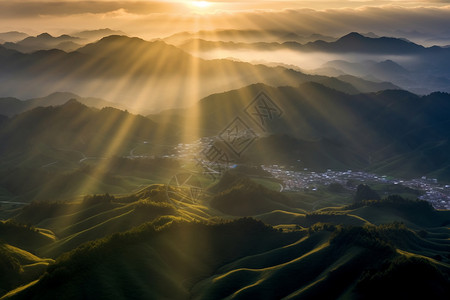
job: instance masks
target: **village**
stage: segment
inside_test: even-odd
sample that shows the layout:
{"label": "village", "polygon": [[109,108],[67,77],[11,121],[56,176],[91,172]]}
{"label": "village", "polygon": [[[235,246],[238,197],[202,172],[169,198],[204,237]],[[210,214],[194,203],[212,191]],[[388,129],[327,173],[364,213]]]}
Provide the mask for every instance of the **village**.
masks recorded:
{"label": "village", "polygon": [[416,198],[430,202],[435,209],[450,209],[450,185],[443,185],[438,183],[437,179],[431,178],[424,176],[418,179],[413,179],[403,180],[390,177],[384,175],[380,176],[372,173],[348,170],[344,171],[333,171],[329,169],[325,172],[316,172],[305,169],[302,171],[289,170],[282,166],[274,165],[267,166],[263,164],[262,168],[276,178],[282,181],[284,186],[284,191],[295,191],[308,190],[315,191],[321,186],[337,183],[348,189],[353,190],[357,189],[355,183],[378,184],[376,183],[401,185],[416,190],[423,191],[423,194]]}

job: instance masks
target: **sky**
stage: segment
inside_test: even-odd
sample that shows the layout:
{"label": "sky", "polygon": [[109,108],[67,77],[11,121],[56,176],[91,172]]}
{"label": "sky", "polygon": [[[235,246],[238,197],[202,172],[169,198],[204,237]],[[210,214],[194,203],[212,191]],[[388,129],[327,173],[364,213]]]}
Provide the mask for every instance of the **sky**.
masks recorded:
{"label": "sky", "polygon": [[56,35],[80,30],[106,28],[121,30],[128,34],[146,38],[163,37],[181,31],[190,31],[234,28],[235,29],[282,29],[300,33],[312,32],[338,36],[352,31],[365,32],[373,32],[384,35],[399,35],[434,38],[450,37],[450,0],[396,1],[347,0],[341,1],[236,1],[232,0],[202,1],[108,1],[104,0],[84,1],[65,0],[61,1],[48,0],[44,1],[30,0],[21,1],[13,0],[0,0],[0,33],[15,30],[33,34],[47,32]]}

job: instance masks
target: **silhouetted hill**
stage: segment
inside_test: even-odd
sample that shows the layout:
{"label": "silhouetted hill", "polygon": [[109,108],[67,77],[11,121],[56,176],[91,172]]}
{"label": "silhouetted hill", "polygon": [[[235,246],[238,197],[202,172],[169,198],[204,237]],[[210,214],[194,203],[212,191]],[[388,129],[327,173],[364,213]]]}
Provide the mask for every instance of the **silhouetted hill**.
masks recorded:
{"label": "silhouetted hill", "polygon": [[105,29],[101,29],[87,30],[78,32],[74,32],[69,35],[80,38],[89,42],[93,42],[107,36],[116,35],[125,35],[125,33],[119,30],[114,30],[107,28],[103,28]]}
{"label": "silhouetted hill", "polygon": [[195,32],[182,32],[174,34],[168,37],[164,38],[165,41],[172,44],[179,45],[188,41],[188,40],[201,39],[215,42],[216,41],[240,43],[274,42],[297,41],[295,42],[303,43],[320,40],[329,41],[335,41],[335,37],[326,36],[319,34],[302,35],[286,30],[251,30],[229,29],[224,29],[220,30],[212,30],[210,31],[206,30]]}
{"label": "silhouetted hill", "polygon": [[305,49],[318,51],[321,50],[329,52],[345,52],[366,53],[389,54],[400,54],[402,55],[416,53],[420,52],[425,49],[424,47],[401,39],[388,37],[374,38],[366,37],[356,32],[352,32],[347,35],[342,37],[335,42],[315,42],[305,45]]}
{"label": "silhouetted hill", "polygon": [[8,32],[4,32],[0,33],[0,39],[4,41],[5,42],[17,42],[24,39],[28,37],[28,34],[21,32],[15,31],[12,31]]}
{"label": "silhouetted hill", "polygon": [[211,188],[211,189],[215,194],[211,202],[211,206],[216,209],[229,215],[238,216],[250,216],[285,208],[287,205],[291,204],[289,198],[278,192],[272,191],[252,181],[248,178],[240,175],[228,172],[220,180],[216,185]]}
{"label": "silhouetted hill", "polygon": [[125,110],[127,108],[121,105],[101,99],[89,97],[85,98],[72,93],[64,92],[57,92],[52,94],[45,97],[31,99],[25,100],[21,100],[14,98],[0,98],[0,110],[4,115],[8,116],[12,116],[32,109],[38,107],[59,106],[64,104],[71,99],[75,99],[79,102],[87,106],[100,109],[106,107],[113,107],[119,109]]}
{"label": "silhouetted hill", "polygon": [[393,76],[405,76],[410,73],[404,68],[391,60],[386,60],[381,62],[369,61],[364,62],[360,63],[349,63],[351,62],[337,60],[328,62],[323,66],[335,68],[343,71],[350,75],[361,76],[368,76],[369,74],[377,78],[388,80],[391,80]]}
{"label": "silhouetted hill", "polygon": [[[24,54],[16,51],[0,48],[0,63],[2,67],[0,73],[4,75],[4,80],[0,86],[0,93],[19,98],[31,98],[38,94],[52,94],[55,88],[106,99],[129,106],[131,99],[135,109],[159,109],[184,106],[194,103],[199,98],[213,93],[241,87],[252,83],[261,82],[275,86],[286,85],[297,86],[300,82],[311,81],[321,81],[326,85],[328,77],[309,75],[282,67],[270,67],[222,59],[216,60],[205,60],[193,57],[180,49],[160,41],[147,42],[141,39],[122,36],[109,36],[69,54],[55,49]],[[347,83],[334,80],[329,82],[333,87],[346,92],[357,92]],[[167,86],[179,86],[183,93],[176,89],[168,89]],[[26,85],[27,89],[19,88]]]}
{"label": "silhouetted hill", "polygon": [[299,51],[308,51],[332,53],[361,53],[384,54],[397,54],[404,55],[413,54],[424,52],[425,47],[398,38],[382,37],[367,37],[355,32],[353,32],[342,37],[337,40],[325,41],[319,38],[309,41],[305,44],[294,39],[281,42],[265,42],[268,40],[261,40],[257,42],[250,43],[246,42],[226,41],[217,37],[212,40],[207,40],[200,38],[187,40],[180,45],[181,48],[191,51],[195,50],[206,51],[217,49],[224,49],[233,50],[241,49],[268,50],[272,50],[289,49]]}
{"label": "silhouetted hill", "polygon": [[[449,118],[444,112],[450,109],[450,94],[440,93],[422,97],[402,90],[391,90],[375,93],[352,95],[345,94],[316,83],[305,83],[296,88],[292,87],[283,87],[275,88],[263,85],[252,85],[245,88],[209,96],[201,100],[198,105],[190,109],[168,111],[151,117],[160,124],[178,122],[185,124],[193,124],[191,130],[205,136],[213,136],[219,134],[236,116],[240,116],[244,122],[254,130],[260,130],[260,140],[248,148],[241,158],[257,161],[274,162],[284,161],[290,165],[299,160],[307,167],[315,166],[326,169],[333,166],[365,167],[385,173],[395,173],[404,177],[424,175],[436,172],[443,178],[449,178],[449,158],[444,154],[449,145]],[[268,120],[264,132],[258,128],[258,124],[243,112],[260,91],[265,91],[269,97],[284,112],[281,117]],[[270,138],[267,134],[276,135]]]}
{"label": "silhouetted hill", "polygon": [[104,108],[100,110],[90,108],[72,99],[61,106],[53,107],[39,107],[13,117],[2,128],[0,132],[0,139],[2,143],[2,154],[7,155],[15,152],[31,154],[43,144],[56,149],[70,149],[82,152],[87,156],[109,156],[116,155],[129,147],[131,143],[144,139],[151,139],[154,135],[155,123],[148,119],[138,115],[134,115],[112,108]]}
{"label": "silhouetted hill", "polygon": [[43,33],[34,37],[27,37],[24,39],[15,43],[9,42],[3,44],[4,47],[26,53],[42,50],[58,49],[69,52],[75,50],[81,46],[79,43],[79,38],[67,35],[63,35],[56,37],[54,37],[47,33]]}

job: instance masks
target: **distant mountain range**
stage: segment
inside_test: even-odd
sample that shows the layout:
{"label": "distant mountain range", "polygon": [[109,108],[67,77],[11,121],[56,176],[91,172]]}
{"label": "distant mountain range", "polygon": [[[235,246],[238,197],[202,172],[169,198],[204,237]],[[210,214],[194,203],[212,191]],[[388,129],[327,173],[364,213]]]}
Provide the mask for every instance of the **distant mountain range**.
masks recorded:
{"label": "distant mountain range", "polygon": [[10,49],[16,50],[24,53],[28,53],[37,51],[42,50],[59,49],[68,52],[73,51],[81,47],[80,38],[75,37],[67,35],[62,35],[58,37],[54,37],[47,33],[43,33],[35,37],[28,37],[16,43],[10,42],[3,43],[3,47]]}
{"label": "distant mountain range", "polygon": [[316,74],[332,74],[341,71],[348,74],[374,81],[383,80],[395,83],[395,84],[418,94],[426,94],[432,91],[450,91],[450,77],[445,73],[441,73],[437,72],[433,74],[432,70],[425,67],[421,69],[413,68],[409,70],[390,59],[378,62],[369,60],[360,62],[351,62],[340,60],[331,61],[323,65],[320,69],[316,70]]}
{"label": "distant mountain range", "polygon": [[387,37],[368,37],[354,32],[340,38],[335,41],[316,40],[302,44],[296,41],[272,42],[256,42],[252,43],[227,41],[212,41],[201,39],[190,39],[180,45],[180,48],[191,51],[195,49],[202,51],[207,51],[215,49],[243,49],[274,50],[287,49],[306,52],[344,53],[388,54],[397,55],[404,55],[421,53],[427,51],[436,51],[438,47],[426,48],[403,39]]}
{"label": "distant mountain range", "polygon": [[57,92],[52,94],[45,97],[25,100],[22,100],[14,98],[0,98],[0,113],[6,116],[12,116],[32,109],[37,107],[58,106],[62,105],[69,101],[69,100],[74,99],[83,104],[87,106],[100,109],[106,107],[111,107],[123,110],[126,110],[127,108],[121,105],[101,99],[97,98],[87,97],[81,97],[75,94],[66,92]]}
{"label": "distant mountain range", "polygon": [[[356,76],[361,76],[368,80],[389,81],[405,89],[422,94],[426,94],[435,91],[449,91],[450,77],[449,69],[450,65],[450,52],[448,48],[435,46],[427,48],[404,39],[388,37],[379,37],[373,34],[364,35],[354,32],[333,41],[315,40],[303,44],[295,40],[278,42],[277,41],[267,42],[262,40],[253,42],[218,40],[208,40],[200,38],[191,38],[179,43],[179,47],[191,53],[206,52],[220,49],[234,51],[241,51],[245,50],[260,51],[290,50],[301,53],[323,53],[333,55],[334,60],[324,65],[320,70],[313,71],[310,73],[335,76],[341,72]],[[345,64],[339,61],[351,61]]]}
{"label": "distant mountain range", "polygon": [[28,37],[29,35],[25,33],[16,31],[12,31],[8,32],[4,32],[0,33],[0,42],[17,42],[24,39]]}
{"label": "distant mountain range", "polygon": [[55,37],[47,33],[43,33],[36,36],[30,36],[24,33],[18,32],[12,32],[0,33],[0,43],[3,43],[3,47],[10,49],[16,50],[23,53],[29,53],[41,50],[45,50],[58,49],[67,52],[73,51],[88,43],[96,41],[106,36],[113,35],[123,35],[125,34],[121,31],[112,30],[107,28],[105,29],[92,30],[77,32],[73,32],[71,35],[65,34]]}
{"label": "distant mountain range", "polygon": [[207,30],[195,32],[185,32],[177,33],[163,39],[170,44],[178,45],[190,39],[202,39],[212,41],[216,41],[240,43],[246,43],[266,41],[273,42],[295,41],[300,43],[304,43],[319,40],[331,42],[336,40],[336,38],[319,34],[303,34],[303,35],[286,30],[250,30],[228,29],[221,30],[213,30],[209,31]]}
{"label": "distant mountain range", "polygon": [[[2,66],[0,73],[0,94],[21,98],[30,98],[63,90],[110,100],[134,109],[159,110],[164,108],[186,106],[211,93],[224,91],[254,83],[261,82],[275,86],[286,85],[297,86],[300,82],[319,81],[326,85],[328,80],[332,87],[345,92],[353,93],[377,91],[387,87],[374,83],[353,79],[355,86],[348,82],[323,76],[307,75],[298,71],[281,67],[270,67],[222,59],[218,60],[205,60],[194,57],[176,47],[167,44],[161,41],[148,42],[140,39],[123,36],[109,36],[97,42],[89,44],[73,52],[67,53],[60,50],[42,50],[26,54],[0,46],[0,62]],[[175,85],[180,89],[166,88]],[[391,84],[389,88],[397,88]],[[27,89],[20,88],[26,85]]]}

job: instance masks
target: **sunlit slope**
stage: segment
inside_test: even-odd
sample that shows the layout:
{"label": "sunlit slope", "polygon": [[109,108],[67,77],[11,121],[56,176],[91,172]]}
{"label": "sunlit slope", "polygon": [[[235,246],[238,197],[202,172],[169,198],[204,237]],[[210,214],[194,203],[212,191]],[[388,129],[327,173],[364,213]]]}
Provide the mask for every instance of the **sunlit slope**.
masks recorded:
{"label": "sunlit slope", "polygon": [[55,237],[51,231],[44,229],[39,229],[29,226],[22,225],[10,220],[8,221],[0,221],[0,296],[13,289],[21,285],[37,279],[44,273],[48,265],[54,261],[51,259],[45,259],[37,256],[37,248],[54,243]]}
{"label": "sunlit slope", "polygon": [[[328,77],[309,75],[282,67],[270,67],[223,59],[215,60],[205,60],[194,57],[178,48],[161,41],[148,42],[140,39],[123,36],[110,36],[69,53],[58,50],[39,51],[29,54],[25,54],[0,47],[0,61],[2,65],[2,72],[5,76],[0,86],[0,92],[5,95],[23,98],[30,98],[59,91],[71,91],[75,93],[106,99],[137,109],[158,111],[164,108],[180,107],[193,104],[200,98],[215,92],[225,91],[260,82],[276,86],[285,85],[296,85],[301,82],[318,80],[326,83]],[[349,83],[336,79],[329,84],[344,91],[356,93],[355,87]],[[24,85],[28,86],[26,90],[19,88]]]}
{"label": "sunlit slope", "polygon": [[[190,223],[162,219],[123,234],[85,245],[59,258],[39,282],[14,295],[11,299],[49,299],[63,293],[67,299],[79,299],[87,296],[96,298],[111,297],[119,299],[133,298],[210,299],[229,298],[233,299],[326,298],[336,298],[343,297],[353,299],[366,298],[387,293],[408,295],[412,297],[430,295],[434,299],[444,299],[449,295],[448,284],[449,266],[447,257],[442,262],[409,251],[420,247],[420,241],[412,239],[409,244],[398,245],[408,234],[403,227],[393,226],[340,228],[332,226],[314,226],[311,230],[285,233],[270,228],[249,219],[242,219],[231,223],[211,225]],[[448,251],[449,245],[441,244],[441,253]],[[390,280],[400,289],[391,290]],[[377,282],[386,283],[380,286]]]}
{"label": "sunlit slope", "polygon": [[[258,253],[289,244],[296,240],[299,235],[282,233],[250,220],[243,220],[227,224],[211,225],[177,222],[163,226],[169,219],[162,219],[130,232],[112,237],[108,239],[87,245],[60,258],[57,263],[48,270],[48,274],[38,283],[23,293],[19,293],[16,297],[36,297],[46,299],[62,293],[69,299],[77,299],[87,295],[94,298],[111,297],[123,299],[132,297],[142,299],[155,298],[188,299],[190,288],[198,278],[211,273],[214,269],[228,261],[244,256]],[[50,284],[53,289],[47,289]]]}
{"label": "sunlit slope", "polygon": [[[160,181],[163,172],[177,167],[177,163],[166,159],[154,159],[154,155],[160,155],[168,150],[165,145],[171,137],[163,132],[157,133],[157,125],[145,117],[112,108],[96,109],[90,108],[73,100],[61,106],[36,108],[13,117],[0,125],[0,155],[1,175],[0,184],[5,190],[5,197],[10,194],[10,199],[22,202],[29,202],[34,199],[47,200],[67,198],[90,193],[125,193],[144,185],[150,184],[152,179]],[[148,142],[153,146],[145,149],[145,158],[140,157],[142,152],[133,151]],[[135,160],[124,158],[131,155]]]}
{"label": "sunlit slope", "polygon": [[51,259],[43,259],[29,252],[2,242],[0,245],[0,296],[6,292],[31,281],[36,280],[44,273],[49,264],[55,262]]}
{"label": "sunlit slope", "polygon": [[36,228],[29,225],[25,225],[17,223],[13,220],[6,221],[0,221],[0,240],[3,242],[15,247],[17,247],[36,254],[36,249],[50,244],[54,242],[55,238],[54,234],[50,230]]}
{"label": "sunlit slope", "polygon": [[[423,296],[425,292],[437,299],[444,299],[448,293],[450,239],[450,216],[448,211],[435,211],[427,202],[406,200],[395,195],[376,201],[365,200],[346,206],[336,206],[309,212],[302,210],[302,197],[269,190],[237,172],[228,173],[199,199],[190,199],[174,186],[154,185],[129,195],[103,195],[89,196],[79,202],[33,203],[23,208],[15,219],[44,229],[36,231],[21,225],[14,225],[14,237],[23,231],[46,238],[46,243],[14,244],[41,256],[58,259],[56,264],[49,266],[43,278],[21,290],[11,291],[7,296],[19,299],[51,299],[63,293],[69,299],[112,297],[122,299],[133,297],[139,299],[156,298],[184,299],[193,298],[232,298],[243,299],[264,298],[366,298],[379,293],[377,282],[383,282],[386,288],[381,290],[386,294],[391,279],[403,287],[419,278],[421,282],[405,293]],[[249,218],[235,220],[237,216],[251,215],[274,228]],[[11,246],[15,240],[10,237],[7,241]]]}
{"label": "sunlit slope", "polygon": [[[436,270],[436,266],[448,275],[449,266],[433,260],[413,260],[412,255],[403,252],[399,255],[392,244],[389,234],[395,233],[400,229],[385,227],[356,227],[351,229],[335,230],[331,237],[322,231],[311,233],[309,237],[289,246],[254,256],[244,258],[219,269],[214,276],[200,282],[193,288],[194,299],[217,298],[242,299],[316,299],[320,298],[335,299],[341,297],[353,299],[372,297],[370,293],[385,294],[390,292],[397,295],[396,291],[391,291],[385,286],[378,286],[379,291],[375,291],[374,279],[364,274],[368,270],[373,268],[377,269],[382,263],[396,265],[376,279],[385,281],[394,276],[397,287],[402,290],[403,295],[409,295],[414,298],[431,295],[437,299],[444,299],[449,292],[445,285],[448,280],[441,272]],[[402,270],[408,265],[412,265],[419,269],[423,270],[434,280],[428,280],[422,276],[418,279]],[[418,282],[421,286],[409,286],[410,282]],[[317,241],[320,235],[322,240]]]}
{"label": "sunlit slope", "polygon": [[[21,146],[27,145],[36,146],[42,143],[56,148],[82,152],[86,156],[101,156],[109,152],[105,148],[111,146],[112,140],[116,138],[120,139],[120,144],[117,150],[113,149],[116,154],[124,151],[123,146],[141,139],[150,139],[154,136],[155,124],[149,119],[112,108],[105,108],[101,110],[90,108],[76,101],[72,100],[61,106],[53,107],[40,107],[21,114],[11,119],[8,125],[1,129],[2,148],[4,152],[15,150]],[[119,135],[122,129],[127,129],[126,134]],[[22,149],[28,151],[32,153],[32,149]]]}
{"label": "sunlit slope", "polygon": [[23,208],[21,212],[15,217],[16,220],[51,230],[57,237],[55,241],[34,248],[38,253],[46,256],[55,257],[64,252],[69,251],[86,242],[96,240],[115,233],[125,231],[162,216],[177,218],[181,220],[207,220],[212,217],[207,206],[201,203],[187,203],[181,204],[177,207],[172,204],[173,199],[169,200],[165,185],[155,185],[128,196],[117,197],[106,195],[87,196],[82,202],[68,203],[56,202],[44,203],[46,202],[33,203]]}

